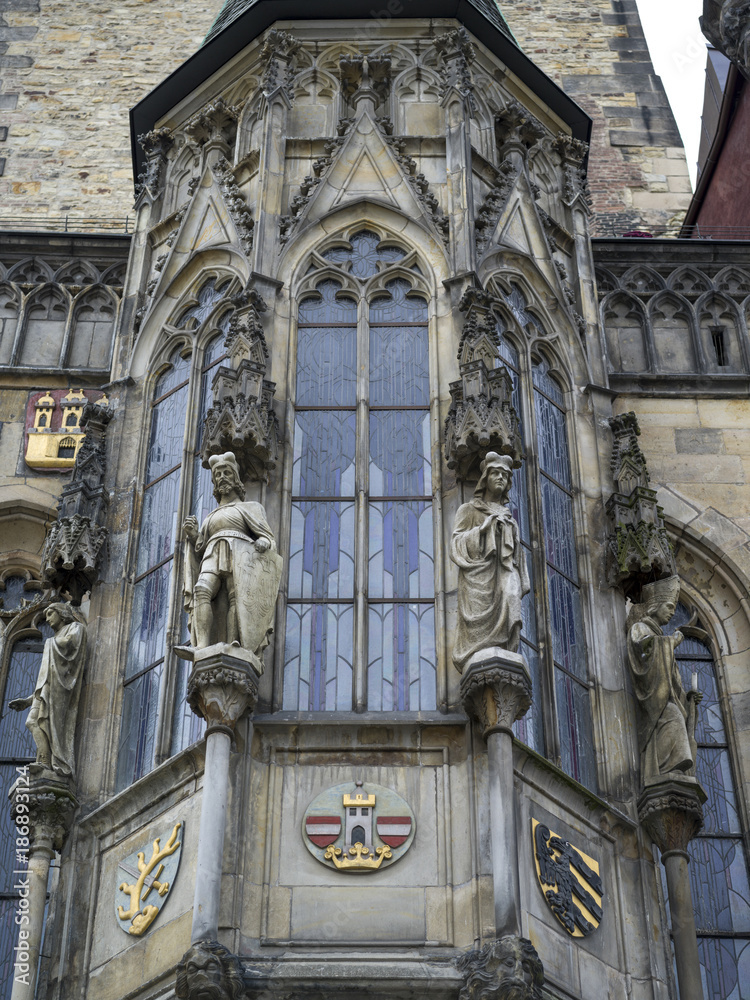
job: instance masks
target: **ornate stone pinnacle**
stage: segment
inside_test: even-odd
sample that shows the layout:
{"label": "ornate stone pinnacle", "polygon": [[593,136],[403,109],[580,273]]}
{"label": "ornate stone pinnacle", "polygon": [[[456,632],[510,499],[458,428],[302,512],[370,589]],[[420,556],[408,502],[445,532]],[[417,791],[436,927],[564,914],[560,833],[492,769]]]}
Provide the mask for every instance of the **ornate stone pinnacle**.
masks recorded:
{"label": "ornate stone pinnacle", "polygon": [[267,35],[261,55],[261,61],[265,63],[265,67],[261,87],[266,95],[270,95],[280,88],[291,101],[291,82],[295,67],[295,57],[301,46],[299,41],[290,33],[273,28]]}
{"label": "ornate stone pinnacle", "polygon": [[706,800],[706,794],[695,778],[674,776],[648,785],[638,799],[638,813],[640,822],[662,854],[673,852],[686,853],[688,844],[699,832],[703,825],[703,804]]}
{"label": "ornate stone pinnacle", "polygon": [[198,148],[217,148],[227,157],[236,134],[236,123],[239,117],[239,109],[226,103],[220,95],[216,100],[208,104],[198,112],[192,116],[184,127],[184,131]]}
{"label": "ornate stone pinnacle", "polygon": [[436,37],[435,48],[438,58],[438,65],[442,83],[441,96],[444,97],[454,88],[467,103],[471,112],[475,108],[473,95],[474,85],[470,67],[475,58],[475,50],[468,33],[463,26]]}
{"label": "ornate stone pinnacle", "polygon": [[461,678],[461,699],[467,714],[480,723],[485,740],[493,732],[504,731],[512,734],[512,725],[528,711],[532,700],[532,686],[530,676],[523,657],[519,654],[502,649],[491,648],[474,654]]}
{"label": "ornate stone pinnacle", "polygon": [[542,1000],[541,988],[544,984],[544,968],[535,949],[529,940],[512,934],[508,934],[487,943],[480,949],[467,952],[457,960],[457,967],[466,980],[459,994],[459,1000]]}

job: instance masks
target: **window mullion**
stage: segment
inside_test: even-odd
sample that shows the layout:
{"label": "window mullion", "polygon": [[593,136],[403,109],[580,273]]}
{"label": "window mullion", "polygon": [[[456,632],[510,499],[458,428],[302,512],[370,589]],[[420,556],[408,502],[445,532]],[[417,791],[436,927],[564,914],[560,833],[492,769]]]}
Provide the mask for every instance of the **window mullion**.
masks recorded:
{"label": "window mullion", "polygon": [[176,668],[173,647],[180,643],[181,617],[182,613],[181,588],[178,584],[183,578],[183,568],[182,522],[191,509],[192,473],[198,429],[195,415],[199,412],[202,366],[197,363],[199,352],[193,351],[182,454],[181,477],[178,495],[178,506],[175,516],[176,523],[174,553],[167,609],[166,647],[164,654],[164,671],[159,693],[159,702],[157,713],[155,747],[155,767],[171,756],[173,712],[176,683]]}
{"label": "window mullion", "polygon": [[368,645],[367,637],[368,549],[369,436],[369,364],[369,347],[368,302],[363,298],[359,302],[357,340],[357,406],[355,476],[356,487],[355,596],[353,706],[355,711],[364,712],[367,707],[367,679]]}
{"label": "window mullion", "polygon": [[553,711],[545,710],[541,713],[546,757],[559,765],[561,761],[560,742],[557,721],[557,708],[555,674],[550,626],[551,614],[547,581],[548,568],[546,556],[544,522],[542,504],[535,402],[530,360],[527,352],[522,362],[526,369],[521,378],[526,453],[527,485],[529,509],[529,524],[534,575],[534,596],[540,664],[540,674],[543,688],[542,692],[533,692],[533,697],[541,706],[551,706]]}

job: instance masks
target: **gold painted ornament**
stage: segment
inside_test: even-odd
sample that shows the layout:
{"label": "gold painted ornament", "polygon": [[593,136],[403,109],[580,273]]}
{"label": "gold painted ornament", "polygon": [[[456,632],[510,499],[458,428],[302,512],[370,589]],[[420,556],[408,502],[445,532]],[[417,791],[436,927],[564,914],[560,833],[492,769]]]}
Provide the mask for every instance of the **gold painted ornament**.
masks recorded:
{"label": "gold painted ornament", "polygon": [[603,885],[598,862],[552,832],[547,826],[532,818],[532,836],[537,877],[546,902],[566,931],[575,939],[586,936],[598,928],[603,916]]}
{"label": "gold painted ornament", "polygon": [[161,847],[162,836],[153,841],[150,860],[146,861],[146,851],[135,852],[119,863],[116,878],[121,879],[123,874],[133,881],[123,880],[118,884],[118,893],[123,893],[130,899],[128,908],[116,901],[115,908],[118,923],[122,930],[134,936],[142,936],[154,922],[162,908],[171,890],[178,870],[183,840],[176,838],[185,825],[179,821],[175,826],[165,845]]}

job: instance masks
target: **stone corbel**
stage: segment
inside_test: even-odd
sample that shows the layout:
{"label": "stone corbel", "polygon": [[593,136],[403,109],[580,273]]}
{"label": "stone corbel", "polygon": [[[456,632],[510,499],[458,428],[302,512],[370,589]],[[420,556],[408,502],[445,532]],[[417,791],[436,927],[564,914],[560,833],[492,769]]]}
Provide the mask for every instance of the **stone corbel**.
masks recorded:
{"label": "stone corbel", "polygon": [[467,113],[472,117],[475,109],[474,84],[470,67],[475,58],[475,50],[468,33],[463,26],[439,36],[435,41],[435,48],[438,59],[438,65],[441,81],[441,101],[444,106],[451,101],[451,95],[456,96]]}
{"label": "stone corbel", "polygon": [[514,934],[508,934],[485,944],[481,949],[469,951],[457,959],[457,968],[464,976],[464,984],[459,994],[459,1000],[542,1000],[541,989],[545,982],[543,965],[535,949],[529,940]]}
{"label": "stone corbel", "polygon": [[203,155],[203,162],[214,162],[219,155],[230,159],[236,135],[236,129],[239,111],[236,107],[228,105],[220,95],[216,100],[207,105],[189,119],[184,128],[186,134]]}
{"label": "stone corbel", "polygon": [[609,541],[611,582],[623,588],[626,596],[636,595],[642,583],[675,574],[674,556],[664,521],[663,511],[656,501],[656,491],[649,487],[649,476],[645,458],[638,444],[640,429],[634,412],[628,412],[609,419],[613,434],[613,449],[611,465],[615,491],[606,503],[606,511],[614,528]]}
{"label": "stone corbel", "polygon": [[216,731],[221,731],[232,737],[238,721],[248,711],[252,713],[257,701],[259,679],[262,672],[262,667],[256,657],[246,651],[223,643],[195,652],[193,669],[188,682],[187,701],[193,711],[208,722],[207,736]]}
{"label": "stone corbel", "polygon": [[238,957],[217,941],[204,938],[195,942],[178,963],[176,969],[175,996],[180,1000],[239,1000],[245,992],[242,965]]}
{"label": "stone corbel", "polygon": [[261,322],[261,314],[267,310],[263,299],[253,290],[245,290],[234,300],[238,308],[231,320],[225,343],[231,366],[221,365],[212,381],[213,403],[206,416],[202,441],[201,456],[205,468],[211,455],[232,451],[237,458],[244,477],[268,482],[268,474],[276,465],[278,449],[278,421],[273,409],[275,383],[265,379],[269,354]]}
{"label": "stone corbel", "polygon": [[58,506],[58,515],[49,530],[41,555],[42,579],[44,586],[69,594],[73,604],[79,605],[86,593],[90,591],[97,579],[100,556],[108,534],[104,524],[108,503],[108,493],[103,483],[105,471],[105,431],[114,412],[102,403],[86,403],[79,425],[85,430],[85,436],[77,455],[71,481],[64,487]]}
{"label": "stone corbel", "polygon": [[498,340],[491,309],[492,299],[480,289],[470,288],[462,298],[458,308],[467,314],[458,353],[460,379],[450,384],[451,403],[445,425],[445,451],[448,467],[454,470],[458,479],[478,478],[477,468],[489,450],[511,456],[515,467],[520,467],[522,456],[522,443],[518,428],[518,418],[512,403],[512,380],[505,366],[496,367]]}
{"label": "stone corbel", "polygon": [[478,722],[485,740],[494,733],[503,732],[512,736],[512,724],[525,715],[532,703],[532,685],[528,670],[522,655],[504,650],[490,648],[473,657],[461,678],[461,699],[467,714]]}

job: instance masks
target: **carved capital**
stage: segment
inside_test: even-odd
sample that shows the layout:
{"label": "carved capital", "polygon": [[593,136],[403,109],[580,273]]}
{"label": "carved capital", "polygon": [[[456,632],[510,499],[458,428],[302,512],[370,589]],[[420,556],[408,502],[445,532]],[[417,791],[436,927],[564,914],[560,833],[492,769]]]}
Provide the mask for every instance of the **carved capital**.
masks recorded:
{"label": "carved capital", "polygon": [[216,645],[194,650],[188,647],[181,647],[176,650],[179,655],[193,660],[193,669],[188,681],[187,700],[192,710],[207,721],[209,729],[215,727],[233,732],[237,723],[246,711],[252,712],[257,700],[259,680],[264,667],[257,656],[239,647],[221,643]]}
{"label": "carved capital", "polygon": [[57,776],[37,765],[29,765],[27,784],[25,776],[20,776],[9,792],[12,822],[16,831],[28,827],[29,851],[37,850],[46,851],[51,855],[55,851],[61,851],[70,830],[73,817],[78,804],[74,791],[73,780]]}
{"label": "carved capital", "polygon": [[459,994],[459,1000],[542,1000],[541,988],[544,984],[544,968],[535,949],[529,940],[510,934],[486,943],[483,948],[468,952],[457,960],[457,967],[464,976],[464,984]]}
{"label": "carved capital", "polygon": [[675,851],[685,853],[690,842],[699,832],[703,825],[703,812],[702,805],[706,800],[706,794],[695,778],[685,777],[672,777],[656,781],[648,785],[638,799],[638,813],[640,822],[662,854]]}
{"label": "carved capital", "polygon": [[194,943],[177,964],[176,970],[175,993],[178,1000],[239,1000],[244,992],[243,970],[239,958],[218,942],[213,940],[203,939]]}
{"label": "carved capital", "polygon": [[461,680],[461,699],[467,714],[479,723],[485,739],[494,731],[512,732],[512,725],[528,711],[532,701],[532,687],[530,675],[524,659],[521,655],[507,650],[493,647],[476,653],[469,661]]}

